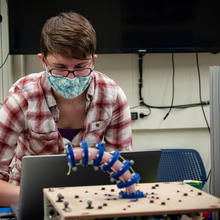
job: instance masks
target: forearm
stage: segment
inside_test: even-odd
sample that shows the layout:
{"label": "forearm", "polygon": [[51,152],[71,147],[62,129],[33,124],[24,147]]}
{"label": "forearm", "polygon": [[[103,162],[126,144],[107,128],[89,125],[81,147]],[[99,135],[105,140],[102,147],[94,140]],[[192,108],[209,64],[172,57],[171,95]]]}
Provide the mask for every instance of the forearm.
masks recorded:
{"label": "forearm", "polygon": [[2,180],[0,180],[0,206],[7,207],[11,205],[12,204],[18,203],[19,199],[19,197],[20,187],[9,183]]}

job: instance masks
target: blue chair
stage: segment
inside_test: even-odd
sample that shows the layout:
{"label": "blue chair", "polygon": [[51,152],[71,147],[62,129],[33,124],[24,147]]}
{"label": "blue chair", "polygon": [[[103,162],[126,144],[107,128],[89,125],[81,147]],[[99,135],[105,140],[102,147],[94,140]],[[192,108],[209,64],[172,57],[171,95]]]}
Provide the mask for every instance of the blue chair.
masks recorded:
{"label": "blue chair", "polygon": [[205,184],[206,180],[206,173],[205,168],[199,153],[196,150],[192,149],[161,149],[161,156],[158,169],[156,181],[159,182],[171,182],[187,180],[195,180],[202,181],[202,186]]}
{"label": "blue chair", "polygon": [[13,210],[9,207],[0,207],[0,213],[11,213],[12,211]]}

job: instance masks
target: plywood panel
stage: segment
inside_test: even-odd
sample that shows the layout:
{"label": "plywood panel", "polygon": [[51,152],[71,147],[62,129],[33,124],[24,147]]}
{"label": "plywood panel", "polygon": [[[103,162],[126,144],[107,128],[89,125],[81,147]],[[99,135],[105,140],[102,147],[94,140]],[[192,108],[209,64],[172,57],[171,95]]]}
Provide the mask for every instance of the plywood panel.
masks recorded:
{"label": "plywood panel", "polygon": [[[144,192],[146,196],[144,198],[136,199],[127,199],[119,198],[119,189],[114,185],[78,187],[55,188],[51,191],[48,189],[44,189],[44,194],[45,196],[55,208],[62,218],[60,219],[83,219],[92,218],[117,217],[151,215],[166,214],[189,213],[194,213],[204,211],[220,210],[220,199],[195,188],[189,185],[177,182],[173,183],[150,183],[138,185],[138,189]],[[64,202],[69,201],[69,211],[64,211]],[[57,196],[59,193],[64,197],[62,202],[57,202]],[[88,208],[88,201],[91,201],[92,208]]]}

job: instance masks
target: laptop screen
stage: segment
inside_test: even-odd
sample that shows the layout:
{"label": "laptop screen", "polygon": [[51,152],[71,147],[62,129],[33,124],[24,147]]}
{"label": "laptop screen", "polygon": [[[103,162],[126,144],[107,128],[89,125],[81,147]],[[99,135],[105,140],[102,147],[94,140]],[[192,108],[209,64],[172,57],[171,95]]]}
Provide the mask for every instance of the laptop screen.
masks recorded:
{"label": "laptop screen", "polygon": [[[66,155],[62,154],[63,155],[57,155],[25,156],[22,160],[22,171],[20,187],[20,198],[18,208],[18,220],[35,219],[43,219],[43,188],[54,187],[79,186],[96,185],[116,184],[111,182],[108,174],[100,170],[95,171],[93,165],[88,165],[87,167],[77,166],[77,172],[72,171],[69,176],[67,175],[68,169]],[[121,152],[121,156],[125,159],[134,161],[134,165],[131,166],[135,172],[139,174],[141,178],[140,182],[155,182],[160,158],[160,150],[147,150],[145,151],[137,151]]]}

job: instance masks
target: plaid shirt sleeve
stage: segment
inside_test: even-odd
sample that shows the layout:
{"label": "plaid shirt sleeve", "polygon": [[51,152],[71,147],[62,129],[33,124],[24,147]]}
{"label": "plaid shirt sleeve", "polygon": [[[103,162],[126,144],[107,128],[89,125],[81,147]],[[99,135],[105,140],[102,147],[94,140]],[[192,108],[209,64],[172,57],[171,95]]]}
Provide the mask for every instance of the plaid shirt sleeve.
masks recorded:
{"label": "plaid shirt sleeve", "polygon": [[26,104],[26,103],[20,94],[9,94],[8,98],[5,101],[3,105],[0,110],[0,165],[0,179],[2,179],[8,181],[9,177],[8,175],[9,171],[9,166],[15,153],[17,141],[19,135],[24,127],[24,116],[22,108],[24,108]]}
{"label": "plaid shirt sleeve", "polygon": [[105,135],[105,140],[106,144],[110,149],[112,145],[113,147],[121,151],[122,150],[129,150],[133,149],[132,142],[131,118],[131,116],[130,109],[128,104],[127,99],[123,91],[120,87],[117,87],[117,96],[115,104],[113,111],[112,118],[110,124],[107,129]]}

